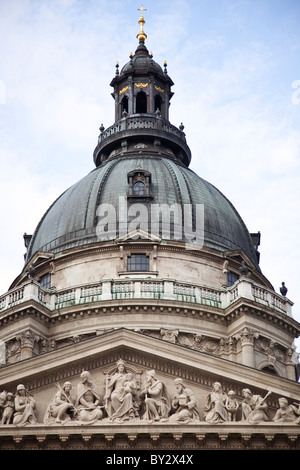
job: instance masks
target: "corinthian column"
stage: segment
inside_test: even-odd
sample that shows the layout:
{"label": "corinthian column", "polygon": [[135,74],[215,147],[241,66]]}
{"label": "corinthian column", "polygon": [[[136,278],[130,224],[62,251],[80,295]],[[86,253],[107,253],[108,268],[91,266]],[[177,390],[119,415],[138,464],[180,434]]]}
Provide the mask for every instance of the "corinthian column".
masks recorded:
{"label": "corinthian column", "polygon": [[248,366],[253,367],[255,366],[254,355],[254,334],[247,328],[245,328],[241,333],[240,335],[242,348],[242,362],[243,364]]}
{"label": "corinthian column", "polygon": [[33,356],[33,350],[35,342],[40,338],[29,330],[26,331],[21,333],[19,338],[21,343],[21,360],[25,359],[30,358]]}

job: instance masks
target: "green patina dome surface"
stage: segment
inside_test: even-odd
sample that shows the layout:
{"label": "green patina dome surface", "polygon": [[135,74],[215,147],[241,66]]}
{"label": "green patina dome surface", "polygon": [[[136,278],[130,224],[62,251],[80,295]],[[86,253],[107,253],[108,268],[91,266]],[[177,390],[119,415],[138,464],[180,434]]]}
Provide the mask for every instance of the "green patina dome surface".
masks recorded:
{"label": "green patina dome surface", "polygon": [[[256,253],[249,233],[243,221],[234,207],[219,190],[189,169],[176,163],[172,159],[165,157],[148,157],[144,155],[140,157],[121,156],[109,160],[91,172],[64,192],[50,207],[42,218],[33,235],[28,249],[26,261],[29,261],[36,252],[40,251],[56,253],[75,247],[82,247],[99,241],[96,228],[98,223],[97,208],[103,204],[111,204],[116,210],[118,217],[120,197],[129,205],[138,201],[129,202],[127,198],[128,190],[128,173],[140,168],[151,174],[151,188],[152,199],[143,203],[147,206],[151,204],[168,205],[178,204],[183,208],[185,204],[204,204],[204,246],[221,251],[241,250],[257,265]],[[116,238],[121,234],[116,233]]]}

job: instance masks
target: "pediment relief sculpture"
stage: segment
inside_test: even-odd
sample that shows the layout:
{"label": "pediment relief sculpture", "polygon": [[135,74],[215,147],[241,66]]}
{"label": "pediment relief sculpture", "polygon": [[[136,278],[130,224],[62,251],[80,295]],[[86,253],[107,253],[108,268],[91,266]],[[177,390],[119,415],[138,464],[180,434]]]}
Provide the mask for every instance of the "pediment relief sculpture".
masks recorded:
{"label": "pediment relief sculpture", "polygon": [[225,404],[227,399],[227,395],[223,392],[222,385],[218,382],[214,382],[212,391],[207,397],[205,409],[205,421],[214,424],[220,423],[228,421],[228,417],[227,410]]}
{"label": "pediment relief sculpture", "polygon": [[46,410],[44,418],[44,423],[48,425],[54,424],[63,424],[68,421],[70,421],[73,414],[75,410],[75,403],[71,395],[72,385],[70,382],[65,382],[63,386],[60,386],[60,384],[57,384],[57,390],[54,396],[51,400]]}
{"label": "pediment relief sculpture", "polygon": [[[278,424],[287,423],[300,424],[300,402],[290,404],[284,396],[278,399],[279,408],[270,416],[268,405],[269,390],[264,396],[254,393],[248,388],[242,389],[242,397],[238,397],[233,389],[227,392],[219,381],[214,382],[211,391],[203,398],[203,390],[198,392],[187,385],[182,377],[176,377],[172,382],[159,377],[156,370],[140,370],[132,366],[127,366],[123,359],[119,359],[114,368],[109,368],[109,373],[102,371],[92,378],[91,373],[85,370],[80,374],[79,381],[76,386],[67,380],[63,385],[56,384],[56,390],[46,406],[43,422],[46,426],[57,425],[98,425],[116,423],[120,424],[130,422],[148,424],[156,422],[181,424],[198,423],[218,424],[239,421],[253,425],[271,421]],[[37,417],[45,403],[32,395],[23,384],[18,384],[15,393],[4,391],[0,393],[0,425],[26,426],[38,423]],[[199,402],[204,402],[203,411],[199,409]]]}
{"label": "pediment relief sculpture", "polygon": [[241,405],[242,407],[242,421],[246,421],[251,424],[257,424],[257,423],[270,420],[267,413],[267,405],[266,401],[268,397],[271,393],[270,391],[266,394],[264,398],[259,395],[254,395],[250,389],[244,389],[243,392],[244,399]]}
{"label": "pediment relief sculpture", "polygon": [[24,426],[28,424],[34,424],[37,422],[35,414],[35,408],[36,406],[34,397],[28,391],[23,384],[18,384],[17,389],[14,401],[14,408],[13,423],[17,426]]}
{"label": "pediment relief sculpture", "polygon": [[171,406],[171,413],[168,419],[173,422],[183,423],[187,423],[193,420],[199,420],[199,413],[197,407],[197,401],[195,396],[191,389],[187,388],[181,378],[176,378],[174,382],[176,390],[175,394],[172,399]]}
{"label": "pediment relief sculpture", "polygon": [[127,371],[124,361],[121,358],[117,363],[117,370],[110,376],[106,375],[106,392],[104,397],[105,407],[108,416],[113,422],[114,420],[121,421],[126,421],[131,419],[135,419],[138,415],[136,399],[137,397],[137,388],[135,379],[132,373]]}

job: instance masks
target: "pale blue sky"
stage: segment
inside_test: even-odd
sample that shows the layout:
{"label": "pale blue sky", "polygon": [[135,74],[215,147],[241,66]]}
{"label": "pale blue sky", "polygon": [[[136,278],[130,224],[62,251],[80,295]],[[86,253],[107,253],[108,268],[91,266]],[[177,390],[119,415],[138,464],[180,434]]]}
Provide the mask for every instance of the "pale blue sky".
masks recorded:
{"label": "pale blue sky", "polygon": [[[278,293],[282,281],[286,282],[289,298],[295,302],[293,317],[300,321],[299,257],[300,117],[300,0],[144,0],[147,44],[159,64],[167,60],[169,74],[175,83],[169,119],[175,126],[184,123],[187,140],[192,152],[191,168],[222,191],[236,207],[251,232],[261,231],[261,269]],[[116,60],[122,66],[137,46],[138,20],[141,3],[131,0],[0,0],[0,121],[0,214],[0,239],[1,253],[0,292],[4,293],[23,267],[23,232],[32,233],[46,209],[64,190],[93,169],[92,153],[96,144],[101,122],[107,127],[114,121],[114,105],[109,84],[114,75]]]}

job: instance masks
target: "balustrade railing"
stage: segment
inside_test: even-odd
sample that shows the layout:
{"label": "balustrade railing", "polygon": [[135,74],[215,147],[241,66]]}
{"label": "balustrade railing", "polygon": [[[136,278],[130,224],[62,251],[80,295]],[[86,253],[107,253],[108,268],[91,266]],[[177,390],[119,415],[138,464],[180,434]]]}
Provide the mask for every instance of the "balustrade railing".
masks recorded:
{"label": "balustrade railing", "polygon": [[51,311],[82,304],[112,300],[131,299],[155,299],[203,305],[224,309],[241,298],[256,302],[291,316],[292,302],[271,290],[258,285],[251,280],[242,278],[229,288],[214,288],[166,279],[149,279],[103,280],[99,282],[57,291],[53,289],[45,290],[36,281],[30,281],[0,297],[0,314],[28,300],[34,300],[42,304]]}
{"label": "balustrade railing", "polygon": [[185,134],[179,129],[175,126],[168,122],[165,122],[162,118],[155,115],[152,116],[148,114],[146,115],[134,115],[122,119],[101,132],[99,136],[98,143],[102,142],[106,139],[122,131],[134,129],[152,129],[162,130],[181,139],[185,141]]}
{"label": "balustrade railing", "polygon": [[164,294],[164,284],[163,282],[151,281],[142,281],[141,284],[141,297],[144,298],[153,298],[158,299],[163,298]]}
{"label": "balustrade railing", "polygon": [[0,311],[6,308],[7,304],[7,296],[5,295],[3,296],[1,296],[0,299]]}
{"label": "balustrade railing", "polygon": [[111,286],[112,299],[122,299],[133,298],[134,296],[135,289],[134,282],[130,281],[132,282],[113,282]]}
{"label": "balustrade railing", "polygon": [[173,287],[173,291],[176,296],[176,299],[181,301],[192,302],[196,302],[196,287],[194,286],[188,285],[181,283],[174,283]]}
{"label": "balustrade railing", "polygon": [[95,284],[97,285],[86,286],[81,288],[80,297],[80,301],[81,303],[92,302],[96,301],[101,300],[102,292],[102,284]]}
{"label": "balustrade railing", "polygon": [[22,287],[20,288],[15,290],[10,293],[9,296],[8,304],[14,304],[18,302],[23,299],[24,295],[24,287]]}
{"label": "balustrade railing", "polygon": [[268,302],[268,291],[263,288],[256,286],[252,286],[252,293],[254,297],[255,298],[266,303]]}
{"label": "balustrade railing", "polygon": [[200,289],[200,295],[201,303],[203,303],[207,305],[213,305],[211,306],[221,307],[221,291],[216,290],[202,287]]}
{"label": "balustrade railing", "polygon": [[71,306],[75,304],[75,298],[76,290],[74,289],[68,289],[57,294],[55,305],[56,308],[63,308],[69,306]]}

